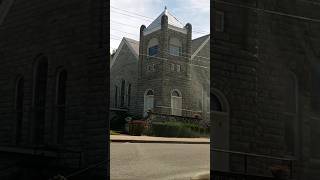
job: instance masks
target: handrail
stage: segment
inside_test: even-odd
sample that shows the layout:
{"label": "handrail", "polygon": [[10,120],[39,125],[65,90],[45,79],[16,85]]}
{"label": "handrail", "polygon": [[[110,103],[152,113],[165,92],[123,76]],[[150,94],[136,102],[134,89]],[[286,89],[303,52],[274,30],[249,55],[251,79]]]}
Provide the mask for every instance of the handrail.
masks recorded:
{"label": "handrail", "polygon": [[256,157],[268,159],[283,161],[287,161],[289,162],[290,170],[290,178],[294,177],[293,176],[293,161],[296,161],[296,159],[292,158],[274,157],[276,156],[263,155],[251,153],[242,152],[229,150],[219,149],[215,148],[211,148],[212,151],[226,153],[235,154],[244,156],[244,173],[247,174],[248,166],[248,157]]}
{"label": "handrail", "polygon": [[80,170],[74,172],[64,177],[68,178],[73,177],[77,175],[81,174],[89,170],[99,167],[104,164],[107,163],[107,160],[103,160],[105,161],[102,161],[93,165],[87,167]]}
{"label": "handrail", "polygon": [[296,161],[296,159],[292,158],[276,157],[275,156],[263,155],[251,153],[242,152],[238,151],[227,150],[215,148],[211,148],[211,150],[218,152],[222,152],[234,154],[245,155],[247,156],[258,157],[269,159],[279,160],[286,161]]}

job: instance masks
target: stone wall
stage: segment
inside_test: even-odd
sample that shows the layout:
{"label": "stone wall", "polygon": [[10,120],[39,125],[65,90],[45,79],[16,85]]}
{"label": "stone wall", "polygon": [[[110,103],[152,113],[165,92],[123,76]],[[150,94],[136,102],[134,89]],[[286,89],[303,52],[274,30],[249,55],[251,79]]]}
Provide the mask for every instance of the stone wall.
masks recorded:
{"label": "stone wall", "polygon": [[[1,63],[0,70],[0,118],[1,122],[0,145],[13,147],[19,149],[27,149],[33,146],[32,136],[33,132],[32,124],[33,104],[34,65],[38,57],[44,57],[48,59],[48,73],[45,110],[45,147],[56,146],[54,142],[56,129],[54,128],[56,123],[55,114],[56,77],[58,68],[64,67],[67,72],[68,76],[66,84],[66,117],[64,127],[64,147],[81,151],[83,152],[82,168],[107,159],[107,131],[108,127],[107,116],[108,103],[107,96],[108,92],[106,75],[109,69],[107,58],[106,44],[107,40],[106,35],[106,1],[78,1],[72,0],[63,2],[55,0],[44,1],[36,0],[28,1],[16,0],[0,28],[0,59]],[[22,131],[22,141],[20,145],[14,144],[16,121],[15,104],[16,80],[18,76],[22,76],[24,80],[24,89]],[[102,177],[107,177],[106,165],[95,173]]]}
{"label": "stone wall", "polygon": [[[295,163],[294,174],[297,179],[312,179],[319,176],[315,172],[318,166],[316,162],[310,153],[310,125],[312,117],[319,119],[318,109],[312,105],[313,99],[318,96],[314,89],[313,81],[316,81],[315,70],[320,61],[315,48],[318,44],[320,39],[315,32],[319,28],[318,24],[304,20],[277,14],[251,10],[247,8],[215,2],[215,9],[225,13],[225,32],[214,32],[212,65],[211,72],[212,86],[223,92],[229,101],[231,113],[230,148],[234,150],[283,157],[292,157],[298,160]],[[245,2],[231,2],[256,8],[267,9],[272,11],[304,16],[310,18],[314,18],[319,7],[302,1],[249,1]],[[257,160],[251,169],[253,173],[266,171],[269,165]],[[296,83],[296,95],[291,97],[294,87],[288,88],[292,77]],[[292,111],[287,109],[292,105],[292,98],[297,102]]]}

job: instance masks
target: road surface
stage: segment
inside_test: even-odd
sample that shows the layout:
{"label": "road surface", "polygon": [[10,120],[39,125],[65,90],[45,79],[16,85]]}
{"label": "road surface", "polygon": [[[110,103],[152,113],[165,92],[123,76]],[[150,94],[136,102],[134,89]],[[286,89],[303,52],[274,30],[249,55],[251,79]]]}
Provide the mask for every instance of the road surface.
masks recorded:
{"label": "road surface", "polygon": [[110,170],[111,180],[190,180],[190,178],[198,174],[209,173],[210,169],[210,144],[175,144],[153,143],[111,143],[110,148]]}

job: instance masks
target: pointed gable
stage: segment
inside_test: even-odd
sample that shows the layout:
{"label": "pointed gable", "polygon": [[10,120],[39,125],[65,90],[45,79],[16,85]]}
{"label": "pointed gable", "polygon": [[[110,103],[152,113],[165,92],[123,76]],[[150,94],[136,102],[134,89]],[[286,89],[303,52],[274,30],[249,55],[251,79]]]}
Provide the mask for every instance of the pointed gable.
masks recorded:
{"label": "pointed gable", "polygon": [[192,40],[192,51],[191,55],[192,53],[191,59],[193,59],[202,48],[208,43],[210,43],[210,34],[203,36],[196,39]]}
{"label": "pointed gable", "polygon": [[124,37],[121,42],[118,49],[117,50],[115,54],[111,60],[110,65],[110,69],[114,65],[117,60],[117,58],[121,52],[122,49],[124,45],[126,45],[132,53],[136,59],[137,61],[139,58],[139,41],[134,40],[126,37]]}
{"label": "pointed gable", "polygon": [[146,35],[157,30],[160,30],[161,28],[161,20],[163,15],[166,15],[168,18],[168,28],[180,31],[186,33],[187,31],[183,24],[175,17],[166,9],[144,30],[144,35]]}

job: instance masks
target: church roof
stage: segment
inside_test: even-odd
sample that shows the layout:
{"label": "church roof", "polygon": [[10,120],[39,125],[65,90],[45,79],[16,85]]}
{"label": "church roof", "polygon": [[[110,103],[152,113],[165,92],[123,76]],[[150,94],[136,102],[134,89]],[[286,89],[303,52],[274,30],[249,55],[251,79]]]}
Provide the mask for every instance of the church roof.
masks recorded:
{"label": "church roof", "polygon": [[138,60],[139,54],[139,41],[134,40],[126,37],[124,37],[121,42],[114,56],[113,55],[110,63],[110,68],[112,68],[113,64],[114,66],[116,60],[124,45],[127,45],[129,49],[132,53],[134,56],[136,60]]}
{"label": "church roof", "polygon": [[207,43],[210,43],[210,34],[203,36],[196,39],[192,40],[192,46],[191,59],[194,59],[197,55],[203,48]]}
{"label": "church roof", "polygon": [[126,37],[123,38],[129,43],[128,44],[132,47],[130,48],[134,54],[138,56],[139,54],[139,41],[134,40]]}
{"label": "church roof", "polygon": [[[138,60],[139,52],[139,41],[125,37],[122,40],[116,53],[112,58],[111,60],[110,67],[112,67],[116,60],[124,44],[126,44],[129,48],[130,51],[135,55],[136,59],[137,60]],[[204,46],[204,45],[208,43],[210,39],[210,34],[192,40],[192,53],[191,51],[192,57],[191,56],[192,60],[196,55]]]}
{"label": "church roof", "polygon": [[161,20],[163,15],[167,15],[168,19],[168,28],[172,28],[181,30],[185,30],[183,31],[186,32],[186,29],[185,29],[183,24],[175,17],[165,8],[165,10],[149,25],[144,31],[145,34],[147,34],[155,31],[161,29]]}
{"label": "church roof", "polygon": [[203,36],[202,36],[196,39],[193,39],[192,42],[192,53],[190,54],[194,54],[197,49],[205,42],[208,37],[210,37],[210,34],[207,35]]}

